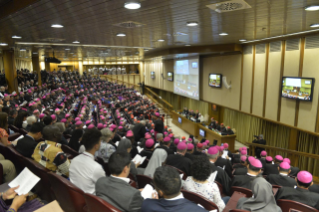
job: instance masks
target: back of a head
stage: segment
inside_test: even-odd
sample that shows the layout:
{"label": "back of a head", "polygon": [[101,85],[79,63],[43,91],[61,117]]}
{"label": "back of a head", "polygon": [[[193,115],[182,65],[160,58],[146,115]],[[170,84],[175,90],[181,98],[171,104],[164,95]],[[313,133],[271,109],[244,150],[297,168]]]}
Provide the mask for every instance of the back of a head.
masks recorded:
{"label": "back of a head", "polygon": [[166,166],[162,166],[157,168],[154,174],[153,181],[155,186],[157,190],[161,190],[166,197],[174,197],[178,195],[180,191],[181,187],[181,180],[178,172],[176,169]]}
{"label": "back of a head", "polygon": [[65,124],[61,122],[57,122],[53,125],[56,126],[60,129],[61,132],[63,132],[65,131]]}
{"label": "back of a head", "polygon": [[102,135],[101,134],[101,139],[104,141],[106,141],[111,138],[113,133],[112,132],[109,128],[105,128],[101,130],[100,131]]}
{"label": "back of a head", "polygon": [[125,166],[126,166],[130,165],[131,161],[131,159],[130,154],[125,151],[117,151],[113,153],[109,159],[108,164],[109,169],[112,175],[116,175],[117,176],[121,174]]}
{"label": "back of a head", "polygon": [[3,106],[2,111],[3,112],[9,115],[10,111],[10,108],[6,106]]}
{"label": "back of a head", "polygon": [[156,136],[156,140],[158,140],[162,138],[163,138],[163,134],[161,133],[157,133]]}
{"label": "back of a head", "polygon": [[28,125],[31,125],[35,123],[36,121],[36,117],[32,115],[33,116],[28,116],[26,120]]}
{"label": "back of a head", "polygon": [[127,149],[132,148],[132,144],[130,140],[126,138],[122,138],[120,142],[119,143],[117,150],[120,151],[127,151]]}
{"label": "back of a head", "polygon": [[209,177],[210,176],[212,171],[211,168],[211,164],[207,156],[203,155],[199,155],[201,156],[194,157],[193,163],[191,167],[191,171],[193,178],[199,181],[206,181]]}
{"label": "back of a head", "polygon": [[94,128],[90,129],[87,129],[84,134],[82,138],[81,143],[85,146],[86,150],[91,150],[94,146],[100,142],[100,139],[102,135],[100,131],[98,129]]}
{"label": "back of a head", "polygon": [[37,133],[42,132],[43,128],[43,125],[41,123],[37,122],[38,123],[35,123],[32,125],[30,129],[30,133],[34,133],[33,134]]}
{"label": "back of a head", "polygon": [[42,131],[43,137],[46,140],[57,142],[60,141],[62,136],[62,132],[60,132],[59,128],[55,126],[51,125],[50,125],[43,127],[43,133]]}
{"label": "back of a head", "polygon": [[15,126],[19,128],[23,127],[22,126],[22,122],[23,124],[24,118],[26,118],[28,116],[27,112],[23,111],[19,111],[19,114],[17,116],[14,121],[14,126]]}
{"label": "back of a head", "polygon": [[44,116],[43,122],[46,126],[51,125],[51,124],[53,120],[52,120],[51,116],[46,116],[45,118]]}
{"label": "back of a head", "polygon": [[15,115],[17,112],[14,108],[13,110],[10,110],[9,114],[11,117]]}
{"label": "back of a head", "polygon": [[6,129],[7,127],[8,117],[7,113],[1,112],[0,113],[0,128]]}

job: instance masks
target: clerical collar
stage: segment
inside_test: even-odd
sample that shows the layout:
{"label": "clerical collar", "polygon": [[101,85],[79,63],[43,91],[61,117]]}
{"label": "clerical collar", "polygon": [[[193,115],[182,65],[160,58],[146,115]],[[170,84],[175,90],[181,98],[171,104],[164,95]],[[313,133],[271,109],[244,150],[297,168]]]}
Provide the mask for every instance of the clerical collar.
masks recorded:
{"label": "clerical collar", "polygon": [[249,173],[246,174],[249,176],[255,177],[257,176]]}
{"label": "clerical collar", "polygon": [[214,162],[210,161],[210,163],[214,164]]}
{"label": "clerical collar", "polygon": [[280,173],[279,174],[283,176],[288,176],[288,174]]}
{"label": "clerical collar", "polygon": [[177,196],[173,198],[169,199],[164,199],[166,200],[173,201],[174,200],[183,199],[184,197],[181,191],[180,194]]}

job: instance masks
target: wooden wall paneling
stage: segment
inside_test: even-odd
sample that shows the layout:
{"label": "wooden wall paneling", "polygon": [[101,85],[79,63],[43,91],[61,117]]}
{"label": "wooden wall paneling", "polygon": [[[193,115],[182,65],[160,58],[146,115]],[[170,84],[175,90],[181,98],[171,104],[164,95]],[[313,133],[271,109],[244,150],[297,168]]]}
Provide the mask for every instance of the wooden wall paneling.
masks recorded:
{"label": "wooden wall paneling", "polygon": [[[279,86],[281,89],[282,84],[282,80],[281,82],[283,76],[285,60],[286,45],[286,41],[283,41],[282,43],[281,56],[281,60],[280,75],[280,79]],[[278,102],[277,117],[277,121],[280,121],[281,112],[281,108],[282,98],[280,94],[278,97]]]}
{"label": "wooden wall paneling", "polygon": [[252,75],[251,90],[251,94],[250,109],[250,113],[252,113],[253,107],[253,99],[254,87],[254,83],[255,67],[255,63],[256,51],[256,47],[254,44],[253,48],[253,52],[252,67]]}
{"label": "wooden wall paneling", "polygon": [[255,45],[255,57],[254,62],[253,77],[254,75],[252,86],[252,104],[251,113],[259,116],[263,117],[263,110],[264,92],[265,74],[266,54],[266,45],[264,44],[257,44],[259,45]]}
{"label": "wooden wall paneling", "polygon": [[252,75],[252,71],[253,57],[252,50],[253,46],[247,46],[244,48],[243,57],[243,76],[242,87],[241,106],[241,111],[248,113],[250,113],[251,93]]}
{"label": "wooden wall paneling", "polygon": [[[295,39],[291,40],[287,40],[286,43],[286,49],[284,63],[284,69],[283,76],[290,76],[297,77],[299,74],[300,51],[300,39]],[[294,126],[295,120],[296,100],[289,99],[285,98],[281,98],[281,105],[280,122],[292,126]]]}
{"label": "wooden wall paneling", "polygon": [[242,53],[241,58],[241,71],[240,86],[240,91],[239,106],[239,110],[241,110],[242,104],[242,97],[243,81],[243,66],[244,60],[244,56]]}
{"label": "wooden wall paneling", "polygon": [[265,99],[266,97],[265,108],[265,115],[264,117],[272,120],[277,121],[278,115],[278,108],[280,111],[280,107],[278,107],[279,101],[281,100],[280,95],[282,73],[281,70],[282,55],[283,45],[281,41],[277,41],[269,44],[269,55],[268,62],[267,81],[267,85]]}
{"label": "wooden wall paneling", "polygon": [[306,37],[305,43],[304,56],[302,73],[302,77],[310,77],[315,78],[313,93],[312,102],[308,102],[300,101],[299,106],[299,111],[297,127],[303,129],[311,131],[318,132],[318,110],[319,80],[318,64],[319,54],[319,36],[312,36],[310,37]]}
{"label": "wooden wall paneling", "polygon": [[263,107],[263,111],[262,116],[265,117],[266,102],[267,88],[268,73],[269,61],[269,53],[270,45],[268,42],[266,45],[266,54],[265,69],[264,90]]}

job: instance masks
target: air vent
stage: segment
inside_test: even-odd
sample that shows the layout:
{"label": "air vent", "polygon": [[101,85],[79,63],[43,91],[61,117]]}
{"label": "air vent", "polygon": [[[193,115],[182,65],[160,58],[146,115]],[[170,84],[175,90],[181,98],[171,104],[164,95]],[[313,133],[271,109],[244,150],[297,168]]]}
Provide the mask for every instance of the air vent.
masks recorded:
{"label": "air vent", "polygon": [[260,44],[256,45],[256,54],[264,54],[265,52],[265,44]]}
{"label": "air vent", "polygon": [[243,53],[246,54],[252,54],[252,46],[251,45],[249,46],[245,46],[243,49]]}
{"label": "air vent", "polygon": [[145,25],[137,22],[130,21],[126,21],[128,22],[124,22],[115,24],[113,25],[116,26],[126,28],[135,28],[144,26]]}
{"label": "air vent", "polygon": [[270,52],[281,52],[281,43],[283,42],[279,41],[275,41],[277,42],[271,42],[270,45]]}
{"label": "air vent", "polygon": [[309,36],[311,37],[306,37],[306,44],[305,49],[312,49],[319,48],[319,36]]}
{"label": "air vent", "polygon": [[286,51],[292,51],[299,50],[299,43],[300,39],[298,37],[297,39],[293,39],[287,40],[286,45]]}
{"label": "air vent", "polygon": [[251,6],[243,0],[233,0],[231,1],[227,1],[213,4],[207,5],[206,6],[215,11],[219,13],[229,12],[239,10],[247,9],[251,8]]}

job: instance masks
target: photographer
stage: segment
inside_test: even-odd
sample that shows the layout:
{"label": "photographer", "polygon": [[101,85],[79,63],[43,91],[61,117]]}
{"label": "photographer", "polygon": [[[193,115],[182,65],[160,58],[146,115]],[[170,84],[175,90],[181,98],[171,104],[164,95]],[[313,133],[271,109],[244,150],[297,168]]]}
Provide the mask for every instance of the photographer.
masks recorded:
{"label": "photographer", "polygon": [[[251,142],[253,143],[262,144],[262,145],[266,145],[266,139],[265,141],[262,134],[261,134],[258,136],[254,135],[255,139]],[[265,150],[264,148],[256,147],[255,149],[255,153],[258,159],[259,157],[260,159],[260,155],[261,151]]]}

